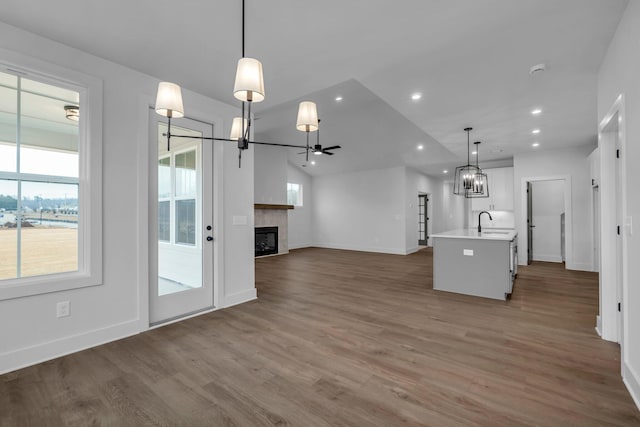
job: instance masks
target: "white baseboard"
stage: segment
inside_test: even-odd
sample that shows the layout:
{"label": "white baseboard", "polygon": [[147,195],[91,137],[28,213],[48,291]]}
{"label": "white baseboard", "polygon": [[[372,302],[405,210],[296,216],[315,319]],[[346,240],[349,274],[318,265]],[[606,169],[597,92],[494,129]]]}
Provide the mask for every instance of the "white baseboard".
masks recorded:
{"label": "white baseboard", "polygon": [[419,248],[416,246],[417,247],[410,248],[405,251],[405,255],[408,255],[413,253],[418,252]]}
{"label": "white baseboard", "polygon": [[377,247],[344,245],[336,244],[314,244],[315,247],[330,249],[334,249],[366,252],[381,253],[400,255],[407,255],[407,249]]}
{"label": "white baseboard", "polygon": [[23,348],[4,353],[0,353],[0,374],[4,374],[16,370],[90,348],[140,333],[139,324],[139,319],[133,320],[103,328],[94,330]]}
{"label": "white baseboard", "polygon": [[592,265],[589,263],[567,263],[566,265],[566,269],[571,270],[585,271],[592,272],[593,270]]}
{"label": "white baseboard", "polygon": [[253,300],[257,299],[257,291],[254,287],[252,289],[225,296],[225,300],[224,305],[225,308],[244,303]]}
{"label": "white baseboard", "polygon": [[623,365],[623,381],[627,388],[631,396],[640,411],[640,378],[633,368],[625,362]]}
{"label": "white baseboard", "polygon": [[315,245],[309,244],[301,244],[299,245],[295,245],[289,246],[289,250],[300,249],[305,248],[312,247]]}
{"label": "white baseboard", "polygon": [[597,333],[601,338],[602,336],[602,322],[601,317],[599,314],[596,318],[596,325],[595,329]]}
{"label": "white baseboard", "polygon": [[559,255],[536,254],[533,255],[533,256],[533,260],[535,261],[552,262],[561,263],[563,258]]}

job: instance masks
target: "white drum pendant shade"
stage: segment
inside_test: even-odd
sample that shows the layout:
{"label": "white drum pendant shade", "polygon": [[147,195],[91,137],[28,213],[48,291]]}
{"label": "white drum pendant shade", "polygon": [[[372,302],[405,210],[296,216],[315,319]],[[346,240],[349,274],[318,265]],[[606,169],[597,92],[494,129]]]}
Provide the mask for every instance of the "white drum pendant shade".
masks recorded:
{"label": "white drum pendant shade", "polygon": [[244,57],[238,60],[234,89],[234,97],[241,101],[245,102],[250,101],[255,102],[259,102],[263,101],[265,96],[262,66],[261,62],[256,59]]}
{"label": "white drum pendant shade", "polygon": [[247,120],[240,117],[236,117],[233,119],[230,136],[230,139],[234,140],[238,140],[243,137],[243,133],[247,128]]}
{"label": "white drum pendant shade", "polygon": [[176,84],[168,82],[160,82],[158,88],[155,110],[158,114],[166,117],[179,118],[184,117],[184,109],[180,86]]}
{"label": "white drum pendant shade", "polygon": [[311,131],[318,131],[318,117],[316,103],[308,101],[302,101],[299,105],[296,127],[299,130],[304,132]]}

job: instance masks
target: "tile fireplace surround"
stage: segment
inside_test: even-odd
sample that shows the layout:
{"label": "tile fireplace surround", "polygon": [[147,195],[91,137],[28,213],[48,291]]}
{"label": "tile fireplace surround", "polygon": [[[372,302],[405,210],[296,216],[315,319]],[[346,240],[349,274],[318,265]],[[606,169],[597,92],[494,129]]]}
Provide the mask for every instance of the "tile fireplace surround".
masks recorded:
{"label": "tile fireplace surround", "polygon": [[278,255],[282,254],[286,254],[289,252],[288,245],[288,210],[294,207],[290,205],[272,205],[256,204],[254,207],[254,227],[278,227]]}

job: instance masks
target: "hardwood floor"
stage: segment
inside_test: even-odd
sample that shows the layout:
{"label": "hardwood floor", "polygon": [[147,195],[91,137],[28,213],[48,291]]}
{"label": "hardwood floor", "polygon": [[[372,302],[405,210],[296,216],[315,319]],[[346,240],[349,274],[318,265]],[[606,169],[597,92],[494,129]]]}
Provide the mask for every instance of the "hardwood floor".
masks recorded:
{"label": "hardwood floor", "polygon": [[12,373],[0,377],[0,426],[94,425],[335,426],[468,425],[506,426],[529,425],[557,426],[640,425],[640,415],[620,378],[620,357],[618,345],[600,340],[593,329],[598,306],[597,274],[565,271],[560,264],[540,263],[520,269],[512,299],[504,302],[433,291],[431,282],[432,256],[429,249],[407,256],[399,256],[311,248],[293,251],[288,255],[255,260],[259,300],[178,323]]}

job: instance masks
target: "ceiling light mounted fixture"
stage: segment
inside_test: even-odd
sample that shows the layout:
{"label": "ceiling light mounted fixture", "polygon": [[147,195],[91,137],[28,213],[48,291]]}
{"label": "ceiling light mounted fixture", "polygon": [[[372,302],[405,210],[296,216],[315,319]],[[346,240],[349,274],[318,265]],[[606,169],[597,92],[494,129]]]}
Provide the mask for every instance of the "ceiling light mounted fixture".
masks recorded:
{"label": "ceiling light mounted fixture", "polygon": [[424,146],[422,145],[418,145],[417,148],[419,150],[423,150],[424,148]]}
{"label": "ceiling light mounted fixture", "polygon": [[542,109],[538,108],[535,108],[531,110],[531,114],[534,115],[538,115],[542,113]]}
{"label": "ceiling light mounted fixture", "polygon": [[420,93],[415,93],[411,95],[411,99],[415,101],[420,100],[422,98],[422,94]]}
{"label": "ceiling light mounted fixture", "polygon": [[489,191],[488,178],[487,174],[483,172],[479,166],[479,161],[478,156],[480,141],[477,141],[473,143],[476,147],[475,155],[476,153],[476,167],[477,171],[474,176],[473,179],[471,190],[465,193],[465,197],[470,198],[489,198]]}
{"label": "ceiling light mounted fixture", "polygon": [[455,173],[453,194],[467,197],[467,194],[472,191],[474,182],[474,177],[477,173],[481,173],[478,167],[470,164],[470,135],[471,127],[468,127],[463,130],[467,133],[467,165],[456,167]]}
{"label": "ceiling light mounted fixture", "polygon": [[530,75],[534,75],[535,74],[544,72],[546,69],[546,65],[543,63],[539,63],[541,64],[537,64],[531,67],[529,71]]}
{"label": "ceiling light mounted fixture", "polygon": [[300,103],[296,128],[307,133],[307,145],[298,145],[251,141],[252,118],[251,114],[252,104],[263,101],[265,97],[265,91],[262,64],[259,60],[245,56],[245,0],[242,0],[242,57],[238,60],[233,93],[234,97],[241,102],[242,115],[233,119],[230,138],[205,137],[184,135],[175,135],[171,133],[171,119],[185,117],[184,108],[182,99],[181,88],[176,84],[168,82],[159,82],[155,108],[156,112],[168,119],[167,132],[163,134],[167,139],[167,148],[169,152],[171,137],[187,138],[216,141],[224,141],[237,143],[239,166],[241,168],[242,151],[248,149],[250,144],[284,147],[302,148],[306,150],[308,161],[308,153],[312,149],[309,144],[309,133],[318,130],[317,108],[315,103],[307,101]]}
{"label": "ceiling light mounted fixture", "polygon": [[532,144],[532,147],[536,148],[537,147],[540,145],[538,142],[536,142]]}
{"label": "ceiling light mounted fixture", "polygon": [[64,107],[65,113],[65,117],[69,120],[77,122],[79,121],[79,106],[73,105],[65,105]]}
{"label": "ceiling light mounted fixture", "polygon": [[530,133],[535,134],[539,134],[541,132],[540,129],[535,129]]}
{"label": "ceiling light mounted fixture", "polygon": [[343,100],[343,97],[341,96],[337,96],[335,99],[336,102],[339,102]]}

